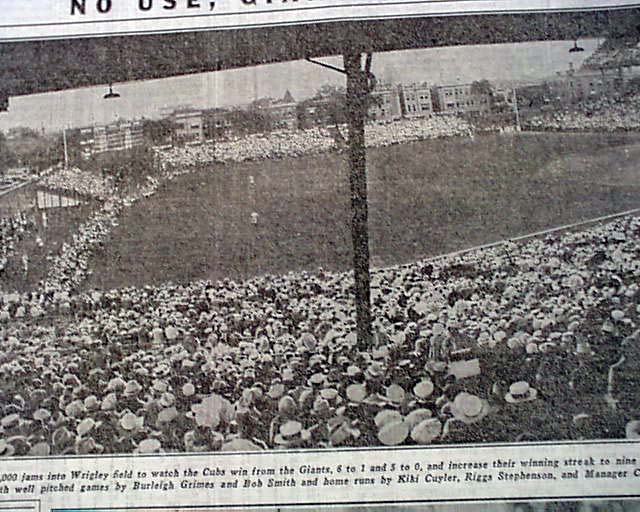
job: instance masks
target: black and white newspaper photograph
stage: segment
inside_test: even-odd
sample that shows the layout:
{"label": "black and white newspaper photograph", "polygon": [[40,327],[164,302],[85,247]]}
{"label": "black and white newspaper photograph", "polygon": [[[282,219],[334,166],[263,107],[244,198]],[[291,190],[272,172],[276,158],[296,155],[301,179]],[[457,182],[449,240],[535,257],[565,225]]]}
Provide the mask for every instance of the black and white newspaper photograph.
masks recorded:
{"label": "black and white newspaper photograph", "polygon": [[640,6],[630,1],[379,2],[218,0],[46,0],[40,10],[12,1],[0,29],[0,503],[2,510],[116,510],[167,507],[282,507],[323,505],[362,512],[402,509],[418,512],[489,510],[591,512],[639,510],[640,440]]}

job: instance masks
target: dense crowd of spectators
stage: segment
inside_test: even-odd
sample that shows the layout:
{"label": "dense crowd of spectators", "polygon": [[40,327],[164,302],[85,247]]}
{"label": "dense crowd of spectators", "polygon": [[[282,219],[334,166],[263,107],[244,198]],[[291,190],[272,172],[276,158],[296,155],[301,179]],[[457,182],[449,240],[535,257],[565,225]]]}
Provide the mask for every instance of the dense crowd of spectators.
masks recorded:
{"label": "dense crowd of spectators", "polygon": [[103,200],[113,196],[114,192],[114,187],[112,181],[107,178],[99,177],[93,174],[74,167],[66,169],[62,168],[53,170],[40,182],[43,186],[58,191],[76,194],[87,197]]}
{"label": "dense crowd of spectators", "polygon": [[92,253],[100,248],[106,240],[112,228],[117,225],[117,219],[120,207],[119,201],[109,200],[102,205],[96,212],[91,215],[88,220],[81,224],[70,242],[63,243],[59,253],[48,257],[49,268],[44,286],[45,290],[72,290],[85,280],[89,272],[88,261]]}
{"label": "dense crowd of spectators", "polygon": [[0,328],[4,346],[0,361],[0,455],[17,454],[238,450],[286,447],[353,446],[559,439],[638,437],[640,338],[638,332],[640,260],[640,218],[626,217],[606,225],[373,271],[372,290],[375,335],[369,348],[356,346],[351,275],[318,271],[261,276],[247,281],[198,282],[81,293],[52,289],[30,294],[4,294],[0,300]]}
{"label": "dense crowd of spectators", "polygon": [[433,116],[424,118],[403,120],[385,124],[374,124],[366,126],[365,135],[365,143],[367,147],[382,147],[390,145],[437,138],[461,136],[469,136],[472,132],[472,127],[465,119],[455,116]]}
{"label": "dense crowd of spectators", "polygon": [[566,109],[562,111],[556,111],[528,118],[525,123],[525,127],[530,130],[575,131],[627,131],[640,129],[640,95],[636,94],[627,98],[622,101],[614,99],[604,98],[584,102],[571,109]]}
{"label": "dense crowd of spectators", "polygon": [[[158,177],[148,176],[145,182],[133,186],[127,194],[119,194],[109,181],[96,180],[93,174],[75,168],[67,170],[61,168],[49,170],[43,184],[56,190],[71,192],[100,199],[96,209],[78,228],[72,239],[62,243],[60,250],[50,254],[46,257],[48,267],[46,279],[38,285],[48,293],[68,293],[79,288],[90,274],[89,260],[93,254],[104,246],[113,228],[118,225],[118,218],[123,208],[128,207],[140,200],[153,196],[163,181],[174,179],[180,175],[193,170],[188,168],[168,170]],[[19,214],[14,217],[0,219],[0,274],[7,268],[9,256],[13,253],[25,233],[35,227],[34,219],[25,214]],[[30,259],[30,255],[26,253],[22,257],[25,277],[27,272]],[[42,241],[38,235],[36,241],[42,246]],[[0,281],[0,291],[4,287]]]}
{"label": "dense crowd of spectators", "polygon": [[24,237],[28,233],[32,231],[35,225],[34,220],[24,213],[18,213],[16,215],[0,219],[0,277],[4,274],[9,264],[9,260],[14,254],[18,244]]}
{"label": "dense crowd of spectators", "polygon": [[[347,126],[340,126],[332,128],[316,128],[292,131],[275,131],[265,134],[253,134],[226,141],[217,141],[213,144],[193,145],[162,150],[158,154],[164,168],[176,168],[206,165],[212,162],[238,162],[303,156],[327,152],[341,148],[345,143],[337,133],[347,134]],[[396,121],[391,123],[367,125],[365,131],[365,142],[367,147],[377,147],[435,138],[467,135],[471,134],[471,127],[464,119],[454,116],[439,116],[426,118]]]}

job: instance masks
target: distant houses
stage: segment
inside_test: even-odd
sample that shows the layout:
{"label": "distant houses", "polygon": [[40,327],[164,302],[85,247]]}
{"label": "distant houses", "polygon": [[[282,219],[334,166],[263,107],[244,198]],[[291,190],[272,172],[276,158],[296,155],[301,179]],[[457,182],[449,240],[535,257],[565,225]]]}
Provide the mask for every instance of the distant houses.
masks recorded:
{"label": "distant houses", "polygon": [[297,104],[291,93],[287,90],[283,98],[279,100],[273,100],[269,101],[261,107],[266,113],[271,125],[272,130],[294,130],[298,128]]}
{"label": "distant houses", "polygon": [[169,118],[173,124],[173,142],[177,144],[181,144],[193,142],[202,142],[204,139],[204,127],[203,114],[202,110],[190,108],[186,108],[176,110],[170,114]]}
{"label": "distant houses", "polygon": [[414,83],[406,85],[400,85],[400,100],[403,116],[407,118],[424,117],[431,116],[434,112],[433,99],[431,89],[427,83],[418,84]]}
{"label": "distant houses", "polygon": [[[173,145],[196,144],[209,140],[233,138],[247,133],[303,129],[315,126],[330,126],[346,122],[345,93],[343,88],[323,85],[314,97],[297,102],[288,90],[281,99],[265,98],[259,99],[244,107],[203,109],[183,107],[164,113],[161,119],[150,120],[120,121],[109,124],[82,128],[77,134],[81,154],[86,159],[104,152],[125,150],[144,144],[145,140],[154,145],[169,144]],[[432,87],[425,83],[399,84],[380,83],[372,92],[367,121],[382,123],[403,119],[427,117],[437,114],[461,113],[472,109],[465,107],[471,97],[480,104],[486,104],[488,99],[478,99],[477,94],[464,99],[465,108],[461,108],[462,99],[452,105],[443,101],[449,94],[447,87]],[[468,87],[462,85],[462,90],[467,91]],[[456,85],[453,91],[461,88]]]}
{"label": "distant houses", "polygon": [[434,95],[435,109],[438,113],[445,114],[467,114],[479,116],[487,113],[491,111],[493,90],[491,86],[486,87],[482,87],[482,82],[461,84],[434,87]]}
{"label": "distant houses", "polygon": [[556,76],[535,84],[519,87],[517,91],[523,108],[569,108],[574,105],[590,101],[596,101],[602,99],[615,100],[630,92],[637,92],[639,79],[629,72],[624,72],[622,68],[616,69],[601,70],[583,69],[577,70],[570,66],[568,71],[557,73]]}
{"label": "distant houses", "polygon": [[[126,149],[142,145],[145,140],[154,145],[170,144],[174,145],[197,144],[209,140],[225,140],[251,133],[262,133],[277,130],[291,130],[333,126],[346,122],[346,101],[344,88],[325,85],[319,88],[315,96],[297,102],[289,90],[280,98],[260,98],[243,107],[201,109],[183,106],[165,114],[158,120],[124,121],[81,129],[79,138],[82,154],[86,159],[97,153]],[[370,95],[368,114],[368,123],[386,123],[404,119],[424,118],[436,115],[452,115],[476,118],[478,122],[490,123],[494,119],[506,119],[515,114],[519,108],[543,108],[547,105],[568,107],[573,104],[602,97],[614,98],[625,91],[631,77],[616,70],[604,71],[570,70],[534,85],[501,88],[486,80],[444,85],[431,85],[427,83],[397,83],[379,82]]]}
{"label": "distant houses", "polygon": [[372,92],[372,100],[369,109],[369,120],[375,122],[391,122],[402,118],[401,94],[400,92],[401,86],[388,83],[379,83]]}

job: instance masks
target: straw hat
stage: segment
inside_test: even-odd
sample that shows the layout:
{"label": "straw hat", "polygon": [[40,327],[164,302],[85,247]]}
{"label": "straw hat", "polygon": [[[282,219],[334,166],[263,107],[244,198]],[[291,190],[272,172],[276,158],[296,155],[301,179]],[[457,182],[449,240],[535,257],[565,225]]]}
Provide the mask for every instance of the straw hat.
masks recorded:
{"label": "straw hat", "polygon": [[538,348],[539,352],[543,353],[544,354],[548,354],[553,352],[557,350],[558,346],[555,342],[552,342],[548,341],[550,342],[545,342],[539,345]]}
{"label": "straw hat", "polygon": [[4,439],[0,439],[0,456],[7,457],[8,457],[12,456],[15,452],[15,447]]}
{"label": "straw hat", "polygon": [[470,394],[466,392],[460,392],[455,398],[450,409],[455,419],[457,419],[467,424],[471,424],[480,421],[489,413],[490,407],[488,401],[485,400],[475,395]]}
{"label": "straw hat", "polygon": [[539,351],[538,345],[534,342],[529,342],[525,347],[526,353],[530,355],[532,355],[538,353]]}
{"label": "straw hat", "polygon": [[640,420],[632,420],[627,423],[625,428],[626,434],[626,439],[640,439]]}
{"label": "straw hat", "polygon": [[411,437],[417,444],[429,444],[440,436],[442,432],[442,423],[436,418],[427,418],[415,426],[411,431]]}
{"label": "straw hat", "polygon": [[142,391],[142,386],[135,380],[130,380],[126,385],[124,391],[124,396],[134,396],[138,394]]}
{"label": "straw hat", "polygon": [[509,388],[509,392],[505,396],[505,400],[509,403],[518,403],[530,401],[537,399],[537,390],[531,387],[528,382],[524,381],[520,381],[512,384]]}
{"label": "straw hat", "polygon": [[368,379],[376,379],[381,377],[384,375],[385,369],[384,364],[378,361],[374,361],[369,365],[365,371],[365,377]]}
{"label": "straw hat", "polygon": [[420,399],[424,400],[430,397],[433,393],[435,387],[432,381],[428,379],[424,379],[416,384],[413,389],[414,395]]}
{"label": "straw hat", "polygon": [[276,434],[274,438],[274,442],[279,445],[289,445],[296,442],[300,440],[303,428],[301,423],[296,421],[288,421],[280,426],[278,434]]}

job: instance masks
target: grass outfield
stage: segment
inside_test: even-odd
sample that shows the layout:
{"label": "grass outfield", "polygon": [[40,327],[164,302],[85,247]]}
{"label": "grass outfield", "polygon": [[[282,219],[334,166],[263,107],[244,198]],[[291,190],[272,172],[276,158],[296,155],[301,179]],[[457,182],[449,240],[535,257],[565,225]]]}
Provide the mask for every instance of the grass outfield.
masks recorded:
{"label": "grass outfield", "polygon": [[[604,134],[523,134],[515,136],[486,135],[472,140],[459,138],[418,142],[368,150],[371,249],[374,265],[387,265],[451,251],[640,206],[640,136]],[[351,261],[349,188],[345,155],[328,154],[295,159],[212,166],[209,170],[183,176],[161,187],[156,195],[125,210],[105,252],[95,256],[91,262],[94,272],[86,287],[107,288],[206,278],[242,277],[269,272],[280,273],[302,269],[349,269]],[[259,214],[257,226],[250,223],[253,210]]]}

